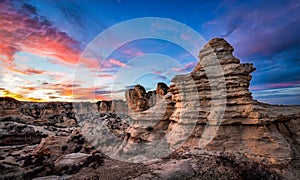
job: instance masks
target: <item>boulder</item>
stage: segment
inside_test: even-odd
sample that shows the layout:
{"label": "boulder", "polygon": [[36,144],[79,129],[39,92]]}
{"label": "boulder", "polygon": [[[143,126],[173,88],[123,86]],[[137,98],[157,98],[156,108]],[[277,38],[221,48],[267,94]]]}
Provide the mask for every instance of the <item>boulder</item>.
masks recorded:
{"label": "boulder", "polygon": [[60,157],[54,162],[54,169],[60,174],[72,174],[78,172],[81,168],[85,167],[89,167],[96,168],[101,165],[104,161],[103,160],[103,156],[99,153],[86,154],[82,153],[70,153],[72,154],[67,154]]}

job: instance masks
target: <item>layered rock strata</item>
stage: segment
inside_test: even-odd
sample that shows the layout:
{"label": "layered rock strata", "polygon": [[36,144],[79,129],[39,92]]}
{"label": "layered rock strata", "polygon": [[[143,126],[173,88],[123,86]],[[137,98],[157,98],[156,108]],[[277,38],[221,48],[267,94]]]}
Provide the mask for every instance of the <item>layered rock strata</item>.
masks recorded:
{"label": "layered rock strata", "polygon": [[[169,127],[169,130],[183,126],[192,119],[197,119],[195,129],[189,139],[184,145],[190,148],[203,148],[209,150],[217,151],[240,152],[258,161],[273,164],[287,165],[296,154],[293,150],[292,146],[299,146],[287,139],[299,137],[299,133],[295,129],[299,128],[300,110],[299,106],[291,107],[288,106],[284,107],[268,105],[253,100],[251,94],[248,89],[250,84],[251,77],[250,73],[255,70],[252,64],[247,63],[241,64],[239,60],[232,55],[233,49],[224,39],[216,38],[208,42],[200,52],[200,61],[191,74],[175,76],[171,81],[175,83],[171,87],[170,91],[174,100],[176,101],[176,109],[170,118],[172,122]],[[192,102],[196,98],[189,96],[190,91],[184,91],[186,89],[191,89],[196,88],[199,93],[199,98],[197,99],[200,103],[197,116],[189,116],[181,109],[193,109],[193,106],[187,107],[181,102]],[[218,67],[219,65],[222,71],[209,74],[210,70]],[[221,112],[223,116],[210,116],[211,113]],[[204,132],[205,128],[216,134],[212,135]],[[217,94],[212,93],[213,88],[218,90]],[[220,98],[220,94],[225,94],[224,99]],[[182,93],[178,89],[184,89]],[[212,101],[217,100],[218,104]],[[184,94],[185,99],[181,98]]]}
{"label": "layered rock strata", "polygon": [[0,120],[5,121],[12,121],[29,124],[42,125],[47,125],[51,126],[53,125],[59,127],[66,127],[75,126],[77,123],[74,111],[74,107],[72,103],[60,102],[35,103],[31,102],[24,102],[18,101],[12,98],[2,97],[0,100]]}
{"label": "layered rock strata", "polygon": [[[299,143],[300,135],[299,131],[300,127],[300,106],[278,106],[261,103],[252,99],[251,93],[249,90],[250,81],[252,76],[249,74],[255,70],[252,64],[248,63],[241,64],[239,59],[233,56],[233,47],[223,39],[216,38],[209,41],[200,52],[199,56],[200,60],[193,71],[188,74],[175,76],[172,80],[173,84],[170,87],[170,95],[163,97],[169,100],[166,107],[159,104],[145,111],[131,117],[136,121],[127,131],[129,135],[128,145],[125,149],[127,150],[131,148],[130,142],[139,142],[139,140],[143,140],[147,142],[154,142],[165,136],[170,148],[180,146],[193,152],[201,150],[207,150],[215,152],[220,152],[241,153],[253,160],[262,163],[278,167],[280,169],[287,169],[292,166],[295,169],[299,169],[300,160]],[[299,177],[297,173],[292,176]],[[157,117],[152,115],[157,113]],[[158,126],[164,128],[156,128]]]}

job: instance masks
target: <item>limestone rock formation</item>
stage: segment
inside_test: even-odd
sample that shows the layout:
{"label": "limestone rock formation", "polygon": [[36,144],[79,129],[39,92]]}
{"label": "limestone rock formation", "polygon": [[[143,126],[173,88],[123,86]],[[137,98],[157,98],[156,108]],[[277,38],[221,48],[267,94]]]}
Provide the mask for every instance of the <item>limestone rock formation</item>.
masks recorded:
{"label": "limestone rock formation", "polygon": [[112,112],[119,114],[127,114],[128,112],[128,107],[126,102],[122,100],[112,100],[112,104],[111,109],[112,107]]}
{"label": "limestone rock formation", "polygon": [[[159,140],[163,136],[157,136],[157,134],[165,133],[169,146],[174,148],[180,142],[185,142],[180,146],[197,153],[198,149],[216,152],[228,152],[233,153],[238,152],[255,161],[282,169],[286,169],[292,167],[292,169],[299,169],[300,165],[300,145],[299,141],[300,137],[299,131],[300,125],[300,106],[279,106],[266,104],[253,100],[249,88],[251,77],[250,73],[255,70],[253,64],[247,63],[241,64],[239,59],[233,56],[233,48],[228,42],[221,38],[216,38],[209,41],[200,52],[199,56],[200,60],[193,71],[189,74],[179,75],[175,76],[171,81],[175,84],[170,85],[171,98],[168,103],[170,111],[167,116],[162,115],[167,111],[165,106],[158,104],[146,111],[132,115],[132,117],[135,122],[127,131],[130,142],[139,142],[138,139],[144,140],[149,143]],[[294,170],[292,177],[300,177]],[[156,128],[158,125],[164,127],[160,129]],[[157,116],[153,116],[153,112],[157,112]],[[128,143],[127,150],[132,146]],[[158,90],[156,94],[160,94]]]}
{"label": "limestone rock formation", "polygon": [[143,86],[139,85],[135,85],[133,89],[128,89],[125,94],[126,99],[129,109],[133,110],[135,112],[139,112],[144,111],[156,105],[159,101],[163,99],[163,98],[168,92],[169,88],[165,83],[161,82],[159,82],[155,91],[150,91],[146,92],[145,88]]}
{"label": "limestone rock formation", "polygon": [[160,81],[157,85],[156,92],[157,98],[156,102],[160,101],[168,92],[169,88],[165,83],[161,82]]}
{"label": "limestone rock formation", "polygon": [[149,100],[146,95],[146,90],[143,86],[139,85],[135,85],[133,89],[130,89],[125,92],[125,95],[126,99],[129,109],[133,110],[134,112],[138,112],[146,110],[149,108]]}
{"label": "limestone rock formation", "polygon": [[155,90],[151,91],[148,91],[146,95],[146,96],[149,100],[149,108],[150,108],[156,105],[157,101],[157,94]]}
{"label": "limestone rock formation", "polygon": [[73,111],[76,114],[81,114],[96,113],[98,109],[97,108],[97,104],[89,102],[73,102],[71,103]]}
{"label": "limestone rock formation", "polygon": [[[300,107],[281,107],[264,104],[253,100],[251,94],[248,90],[251,78],[250,73],[255,70],[252,64],[246,63],[241,65],[239,60],[232,55],[233,49],[224,39],[216,38],[208,42],[200,52],[200,61],[191,74],[175,76],[171,81],[175,83],[171,87],[170,91],[176,103],[175,107],[177,108],[170,118],[172,122],[169,128],[172,129],[172,126],[180,127],[189,122],[189,118],[196,119],[196,127],[193,133],[185,145],[191,148],[197,148],[202,145],[198,143],[208,144],[204,148],[208,150],[218,151],[241,152],[249,157],[265,163],[285,165],[291,162],[294,153],[292,146],[298,146],[298,143],[294,143],[288,140],[291,136],[287,132],[294,134],[293,137],[298,137],[298,133],[294,130],[294,126],[289,126],[290,123],[295,124],[299,127]],[[199,96],[198,100],[200,103],[197,116],[190,117],[186,115],[186,111],[182,111],[183,107],[187,109],[193,108],[193,106],[188,107],[181,102],[192,102],[194,98],[189,95],[190,92],[185,90],[195,88],[199,92]],[[204,131],[206,124],[210,124],[211,130],[218,125],[218,121],[221,125],[210,143],[210,137],[205,136]],[[212,94],[212,88],[218,89],[220,94],[226,94],[224,99],[218,98],[219,94],[215,95]],[[210,116],[214,111],[220,112],[223,106],[224,109],[222,117],[214,116]],[[210,71],[218,68],[217,65],[221,67],[221,72]],[[224,76],[225,84],[219,80]],[[213,100],[219,100],[215,104]],[[207,74],[210,72],[215,72],[212,74]],[[184,93],[179,93],[179,89]],[[184,98],[181,97],[185,94]]]}

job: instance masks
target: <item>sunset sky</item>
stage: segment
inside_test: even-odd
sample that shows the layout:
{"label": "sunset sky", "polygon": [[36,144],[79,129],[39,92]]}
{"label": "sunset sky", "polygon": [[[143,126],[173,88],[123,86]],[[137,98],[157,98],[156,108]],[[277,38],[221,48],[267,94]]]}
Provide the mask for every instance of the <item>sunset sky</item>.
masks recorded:
{"label": "sunset sky", "polygon": [[[106,59],[98,59],[93,56],[81,56],[94,38],[108,28],[119,23],[136,18],[149,17],[158,17],[171,19],[184,24],[196,31],[207,41],[215,37],[223,37],[235,48],[234,55],[244,62],[254,63],[257,70],[253,74],[250,89],[255,99],[272,104],[300,104],[300,1],[296,0],[270,1],[259,0],[251,1],[236,1],[226,0],[222,1],[178,0],[148,0],[65,0],[15,1],[1,0],[0,5],[0,96],[10,96],[20,100],[41,101],[93,101],[101,99],[122,98],[125,90],[135,84],[141,84],[149,90],[155,89],[156,83],[162,81],[170,85],[170,79],[177,74],[185,73],[191,71],[197,62],[185,49],[171,42],[151,38],[132,41],[119,47]],[[202,42],[193,42],[188,33],[182,33],[177,36],[183,41],[188,41],[194,45],[194,49],[200,51]],[[168,25],[153,22],[153,27],[149,27],[149,31],[155,33],[167,32]],[[101,54],[108,44],[101,44],[95,51]],[[125,37],[131,32],[125,30],[119,32],[118,36]],[[117,43],[117,37],[111,36],[108,43]],[[146,72],[139,76],[134,76],[134,74]],[[76,93],[71,92],[74,88]]]}

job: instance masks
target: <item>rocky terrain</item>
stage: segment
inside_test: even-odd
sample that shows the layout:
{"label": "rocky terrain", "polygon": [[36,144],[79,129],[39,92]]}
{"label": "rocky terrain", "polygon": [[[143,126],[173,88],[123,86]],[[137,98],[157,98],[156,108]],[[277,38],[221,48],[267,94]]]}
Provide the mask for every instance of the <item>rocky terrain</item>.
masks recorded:
{"label": "rocky terrain", "polygon": [[0,97],[0,179],[154,179],[300,179],[300,106],[281,106],[265,104],[254,100],[249,89],[251,74],[255,69],[251,63],[241,64],[239,59],[233,56],[233,47],[222,38],[216,38],[209,41],[201,50],[199,56],[200,60],[192,72],[188,74],[178,75],[172,79],[173,84],[169,86],[163,83],[158,83],[156,90],[147,92],[143,86],[137,85],[125,92],[125,100],[100,101],[96,103],[82,102],[75,103],[53,102],[41,103],[23,102],[7,97]]}

